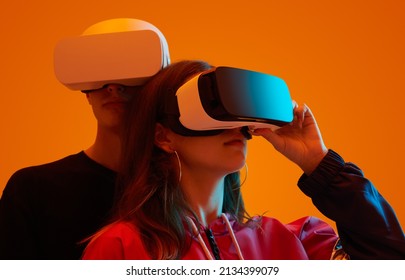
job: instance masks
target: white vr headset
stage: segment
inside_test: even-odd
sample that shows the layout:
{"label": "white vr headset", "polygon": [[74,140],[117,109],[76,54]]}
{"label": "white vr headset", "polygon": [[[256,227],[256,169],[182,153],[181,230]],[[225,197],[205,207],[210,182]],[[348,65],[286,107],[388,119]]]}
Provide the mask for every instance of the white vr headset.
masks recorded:
{"label": "white vr headset", "polygon": [[186,136],[201,136],[215,135],[226,129],[241,127],[258,128],[268,127],[274,129],[278,128],[289,123],[293,120],[293,105],[286,82],[277,77],[262,73],[230,67],[218,67],[202,73],[193,78],[180,87],[177,92],[169,95],[165,105],[165,114],[167,123],[172,130],[179,134]]}
{"label": "white vr headset", "polygon": [[[54,69],[57,79],[69,89],[82,91],[98,89],[108,84],[115,83],[130,86],[142,85],[148,79],[170,63],[168,47],[165,37],[157,28],[150,24],[141,20],[124,18],[105,21],[90,27],[91,32],[75,37],[62,40],[56,45],[54,52]],[[102,33],[97,29],[102,29]]]}

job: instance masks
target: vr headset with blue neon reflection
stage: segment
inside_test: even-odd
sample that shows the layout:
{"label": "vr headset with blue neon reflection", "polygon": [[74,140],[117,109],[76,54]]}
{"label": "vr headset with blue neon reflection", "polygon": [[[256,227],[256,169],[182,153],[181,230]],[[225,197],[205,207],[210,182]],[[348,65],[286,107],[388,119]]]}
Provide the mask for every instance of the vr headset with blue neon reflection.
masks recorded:
{"label": "vr headset with blue neon reflection", "polygon": [[191,79],[182,86],[166,100],[165,111],[167,125],[176,133],[185,136],[207,136],[219,134],[225,129],[229,129],[243,127],[245,136],[248,129],[267,128],[276,129],[289,123],[293,120],[293,105],[287,85],[281,78],[263,73],[229,67],[218,67],[202,73]]}

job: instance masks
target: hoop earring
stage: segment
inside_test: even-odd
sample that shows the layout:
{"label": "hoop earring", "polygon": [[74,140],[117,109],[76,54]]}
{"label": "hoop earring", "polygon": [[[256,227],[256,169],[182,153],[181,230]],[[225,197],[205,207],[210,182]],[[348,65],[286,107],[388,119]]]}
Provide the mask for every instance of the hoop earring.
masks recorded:
{"label": "hoop earring", "polygon": [[245,166],[244,164],[245,170],[245,176],[243,180],[242,182],[241,180],[240,187],[242,187],[242,186],[246,181],[248,177],[248,166],[246,162],[245,161]]}
{"label": "hoop earring", "polygon": [[174,151],[174,153],[176,156],[178,164],[179,172],[179,178],[178,182],[180,183],[182,176],[182,168],[180,159],[178,154],[177,151]]}

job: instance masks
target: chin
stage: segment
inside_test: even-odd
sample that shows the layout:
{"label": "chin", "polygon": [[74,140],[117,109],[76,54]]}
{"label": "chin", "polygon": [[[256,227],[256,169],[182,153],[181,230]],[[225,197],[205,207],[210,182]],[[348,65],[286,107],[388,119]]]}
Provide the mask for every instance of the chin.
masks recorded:
{"label": "chin", "polygon": [[241,171],[246,166],[246,162],[244,161],[240,163],[239,164],[234,166],[234,168],[231,168],[229,173],[233,173]]}

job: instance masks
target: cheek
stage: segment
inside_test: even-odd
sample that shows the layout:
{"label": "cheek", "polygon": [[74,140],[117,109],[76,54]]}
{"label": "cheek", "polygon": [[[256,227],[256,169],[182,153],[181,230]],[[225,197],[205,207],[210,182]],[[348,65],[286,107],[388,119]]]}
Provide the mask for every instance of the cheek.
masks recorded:
{"label": "cheek", "polygon": [[89,104],[94,107],[98,106],[98,105],[100,102],[100,96],[98,95],[93,94],[89,94],[87,98]]}
{"label": "cheek", "polygon": [[200,140],[199,138],[188,137],[182,139],[183,141],[177,142],[176,148],[178,153],[188,162],[206,160],[212,158],[212,155],[217,152],[214,152],[215,148],[209,142]]}
{"label": "cheek", "polygon": [[95,106],[99,106],[103,101],[104,100],[108,98],[109,94],[108,92],[98,91],[99,92],[95,92],[89,93],[87,94],[87,98],[90,105]]}

